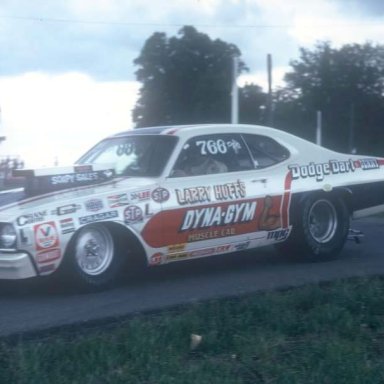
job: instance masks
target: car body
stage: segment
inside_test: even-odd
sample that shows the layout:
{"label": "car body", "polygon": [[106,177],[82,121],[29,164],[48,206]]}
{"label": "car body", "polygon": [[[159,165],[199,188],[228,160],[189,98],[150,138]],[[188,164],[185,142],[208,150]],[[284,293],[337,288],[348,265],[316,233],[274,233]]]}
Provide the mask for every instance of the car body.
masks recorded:
{"label": "car body", "polygon": [[370,156],[351,155],[334,152],[282,131],[262,126],[210,124],[137,129],[110,136],[91,149],[74,166],[16,171],[16,176],[25,178],[25,189],[0,193],[0,279],[17,279],[48,275],[62,270],[70,273],[70,278],[83,286],[102,287],[112,282],[127,264],[132,267],[138,263],[153,266],[176,261],[227,253],[274,244],[285,252],[317,260],[333,257],[341,250],[348,235],[350,219],[384,210],[384,159]]}

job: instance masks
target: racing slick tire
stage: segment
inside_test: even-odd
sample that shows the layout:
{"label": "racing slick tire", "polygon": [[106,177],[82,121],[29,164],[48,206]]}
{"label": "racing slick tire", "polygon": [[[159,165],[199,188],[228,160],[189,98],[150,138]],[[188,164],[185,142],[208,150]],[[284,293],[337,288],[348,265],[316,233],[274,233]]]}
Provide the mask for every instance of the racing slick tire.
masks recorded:
{"label": "racing slick tire", "polygon": [[286,241],[276,245],[279,251],[284,253],[295,259],[302,259],[312,261],[323,261],[333,259],[339,254],[343,247],[347,238],[350,222],[350,214],[347,206],[340,196],[327,194],[314,194],[305,198],[299,206],[293,219],[293,225],[292,232]]}
{"label": "racing slick tire", "polygon": [[69,280],[74,283],[76,287],[86,291],[90,291],[104,289],[108,287],[119,278],[123,268],[124,259],[119,254],[120,247],[117,236],[113,236],[112,232],[108,226],[104,224],[90,224],[80,229],[76,234],[69,248],[65,263],[64,271]]}

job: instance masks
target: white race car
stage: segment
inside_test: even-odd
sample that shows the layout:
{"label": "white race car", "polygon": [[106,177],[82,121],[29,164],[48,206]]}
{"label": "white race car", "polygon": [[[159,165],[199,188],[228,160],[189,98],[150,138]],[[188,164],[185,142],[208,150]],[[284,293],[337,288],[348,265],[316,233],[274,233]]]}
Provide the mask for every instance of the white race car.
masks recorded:
{"label": "white race car", "polygon": [[140,263],[149,266],[277,244],[288,255],[320,260],[335,256],[342,249],[347,237],[351,218],[384,211],[384,158],[336,153],[282,131],[261,126],[239,125],[193,125],[136,129],[106,138],[84,155],[75,166],[16,171],[16,176],[25,178],[25,189],[0,193],[0,279],[20,279],[51,274],[56,271],[69,274],[74,283],[89,287],[103,287],[111,283],[122,273],[127,273]]}

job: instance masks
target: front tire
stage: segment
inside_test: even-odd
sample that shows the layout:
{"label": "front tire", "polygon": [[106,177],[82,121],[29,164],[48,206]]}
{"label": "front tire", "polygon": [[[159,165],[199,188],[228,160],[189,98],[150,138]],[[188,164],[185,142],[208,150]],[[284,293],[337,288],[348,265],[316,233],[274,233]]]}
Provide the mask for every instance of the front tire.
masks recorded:
{"label": "front tire", "polygon": [[69,277],[77,286],[84,290],[96,290],[108,287],[120,275],[122,264],[122,260],[119,254],[119,248],[117,242],[109,228],[105,225],[101,224],[91,224],[80,229],[76,235],[69,249],[66,262],[66,270],[70,276]]}
{"label": "front tire", "polygon": [[295,210],[293,220],[293,228],[290,236],[285,242],[278,245],[278,248],[291,256],[312,261],[320,261],[332,259],[338,255],[344,246],[348,233],[350,222],[350,217],[348,209],[341,197],[323,194],[315,194],[307,197]]}

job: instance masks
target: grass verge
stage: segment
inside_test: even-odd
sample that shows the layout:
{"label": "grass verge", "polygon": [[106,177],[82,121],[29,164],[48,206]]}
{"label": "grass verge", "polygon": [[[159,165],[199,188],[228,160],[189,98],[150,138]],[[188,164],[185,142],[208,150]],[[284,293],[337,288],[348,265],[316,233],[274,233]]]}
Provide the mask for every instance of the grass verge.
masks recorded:
{"label": "grass verge", "polygon": [[[11,343],[4,341],[0,342],[0,383],[24,384],[62,384],[141,383],[145,384],[220,383],[294,383],[371,384],[384,382],[384,278],[376,277],[368,279],[357,278],[325,284],[313,285],[276,292],[260,293],[245,297],[217,300],[186,306],[152,315],[138,315],[107,329],[80,330],[71,334],[59,333],[42,338]],[[192,334],[202,335],[202,341],[195,349],[191,349],[190,340]]]}

